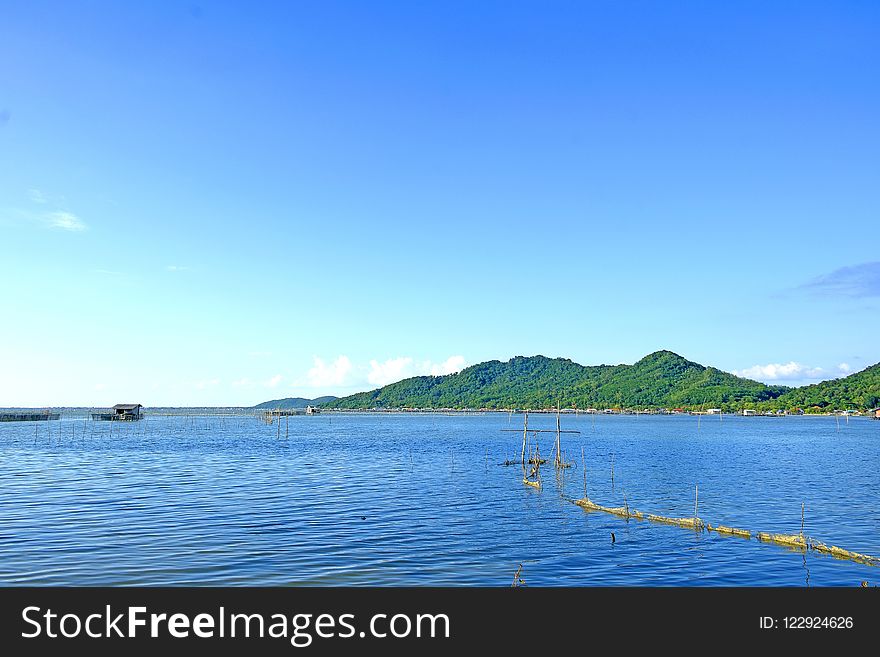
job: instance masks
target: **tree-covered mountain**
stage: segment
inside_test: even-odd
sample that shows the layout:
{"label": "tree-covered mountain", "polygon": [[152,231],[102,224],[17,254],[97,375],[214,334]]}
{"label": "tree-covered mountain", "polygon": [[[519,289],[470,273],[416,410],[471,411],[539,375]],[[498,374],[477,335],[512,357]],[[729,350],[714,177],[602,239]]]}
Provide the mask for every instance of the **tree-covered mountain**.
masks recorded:
{"label": "tree-covered mountain", "polygon": [[824,410],[871,409],[880,407],[880,362],[866,369],[843,378],[823,382],[793,389],[781,396],[780,401],[788,406],[800,407],[805,409],[816,408]]}
{"label": "tree-covered mountain", "polygon": [[312,399],[308,399],[296,397],[267,401],[254,406],[255,409],[303,409],[309,406],[316,406],[330,403],[338,399],[336,396],[325,396]]}
{"label": "tree-covered mountain", "polygon": [[782,386],[770,386],[695,363],[669,351],[657,351],[631,365],[582,366],[567,359],[539,356],[514,358],[506,362],[490,361],[469,367],[456,374],[414,377],[378,389],[341,398],[324,405],[329,408],[350,409],[385,408],[549,408],[555,406],[585,408],[689,407],[714,406],[732,410],[774,402],[790,389]]}

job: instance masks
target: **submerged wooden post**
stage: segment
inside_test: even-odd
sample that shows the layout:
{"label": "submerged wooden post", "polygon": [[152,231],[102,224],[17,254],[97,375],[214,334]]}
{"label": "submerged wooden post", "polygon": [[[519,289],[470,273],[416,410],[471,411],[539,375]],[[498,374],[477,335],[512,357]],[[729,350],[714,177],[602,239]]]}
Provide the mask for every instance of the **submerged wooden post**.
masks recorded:
{"label": "submerged wooden post", "polygon": [[698,484],[695,484],[695,504],[694,517],[695,519],[699,517],[698,510]]}
{"label": "submerged wooden post", "polygon": [[561,435],[560,416],[560,412],[559,403],[557,403],[556,426],[556,450],[555,465],[558,469],[561,466],[562,462],[560,451],[561,451]]}
{"label": "submerged wooden post", "polygon": [[584,491],[584,499],[586,500],[588,499],[587,490],[587,476],[586,472],[585,461],[584,449],[582,446],[582,467],[583,471]]}

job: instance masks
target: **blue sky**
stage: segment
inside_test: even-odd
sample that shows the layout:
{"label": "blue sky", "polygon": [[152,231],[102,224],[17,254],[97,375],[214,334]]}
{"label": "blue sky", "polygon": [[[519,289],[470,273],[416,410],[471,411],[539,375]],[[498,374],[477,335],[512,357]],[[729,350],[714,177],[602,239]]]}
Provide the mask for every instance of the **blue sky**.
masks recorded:
{"label": "blue sky", "polygon": [[239,405],[280,397],[351,393],[417,373],[450,371],[485,360],[536,354],[567,357],[585,364],[633,362],[657,348],[766,381],[793,384],[837,376],[879,362],[880,270],[876,231],[880,201],[880,40],[880,5],[872,2],[405,2],[153,3],[7,2],[0,25],[0,287],[0,405],[106,405],[129,400],[151,405]]}

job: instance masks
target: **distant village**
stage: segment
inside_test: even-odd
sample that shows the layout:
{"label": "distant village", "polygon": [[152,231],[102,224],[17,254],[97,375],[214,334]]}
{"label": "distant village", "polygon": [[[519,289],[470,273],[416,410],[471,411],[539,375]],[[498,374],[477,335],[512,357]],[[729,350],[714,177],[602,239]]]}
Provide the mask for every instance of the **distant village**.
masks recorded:
{"label": "distant village", "polygon": [[[746,408],[736,412],[725,412],[720,407],[697,410],[684,408],[591,408],[584,409],[568,408],[519,409],[515,408],[461,408],[377,407],[369,409],[323,409],[310,405],[303,408],[256,409],[241,407],[218,407],[182,408],[166,407],[151,409],[150,415],[214,415],[218,414],[229,415],[254,414],[269,424],[282,417],[318,415],[323,412],[346,414],[371,413],[399,413],[444,414],[531,413],[584,415],[673,415],[767,417],[776,418],[790,416],[815,415],[850,417],[867,417],[880,420],[880,407],[866,411],[852,410],[823,411],[817,408],[768,411]],[[143,404],[117,404],[110,408],[96,412],[88,408],[85,413],[92,421],[103,421],[130,422],[142,420],[146,415]],[[60,420],[65,409],[21,409],[0,410],[0,422],[16,422]],[[71,408],[73,415],[79,417],[85,411]]]}

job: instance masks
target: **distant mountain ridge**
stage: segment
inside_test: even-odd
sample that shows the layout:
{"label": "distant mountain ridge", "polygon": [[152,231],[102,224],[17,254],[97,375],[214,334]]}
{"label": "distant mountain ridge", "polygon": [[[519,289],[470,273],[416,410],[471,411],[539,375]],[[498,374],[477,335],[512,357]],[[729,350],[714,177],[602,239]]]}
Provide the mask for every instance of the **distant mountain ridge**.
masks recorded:
{"label": "distant mountain ridge", "polygon": [[700,408],[717,407],[729,412],[745,408],[776,409],[800,407],[835,408],[870,408],[880,403],[880,364],[849,377],[802,388],[768,385],[696,363],[670,351],[653,352],[634,364],[583,366],[568,359],[539,356],[518,356],[505,362],[494,360],[471,366],[456,374],[414,377],[373,390],[344,397],[322,404],[326,408],[349,409],[394,408],[435,408],[544,409],[560,405],[565,408]]}
{"label": "distant mountain ridge", "polygon": [[793,389],[784,395],[783,399],[786,403],[804,408],[818,407],[843,410],[852,409],[875,409],[880,406],[880,362],[865,369],[842,378],[835,379]]}
{"label": "distant mountain ridge", "polygon": [[263,402],[254,406],[255,409],[296,409],[305,408],[308,406],[317,406],[338,400],[336,396],[324,396],[313,399],[309,399],[297,397],[279,399]]}

